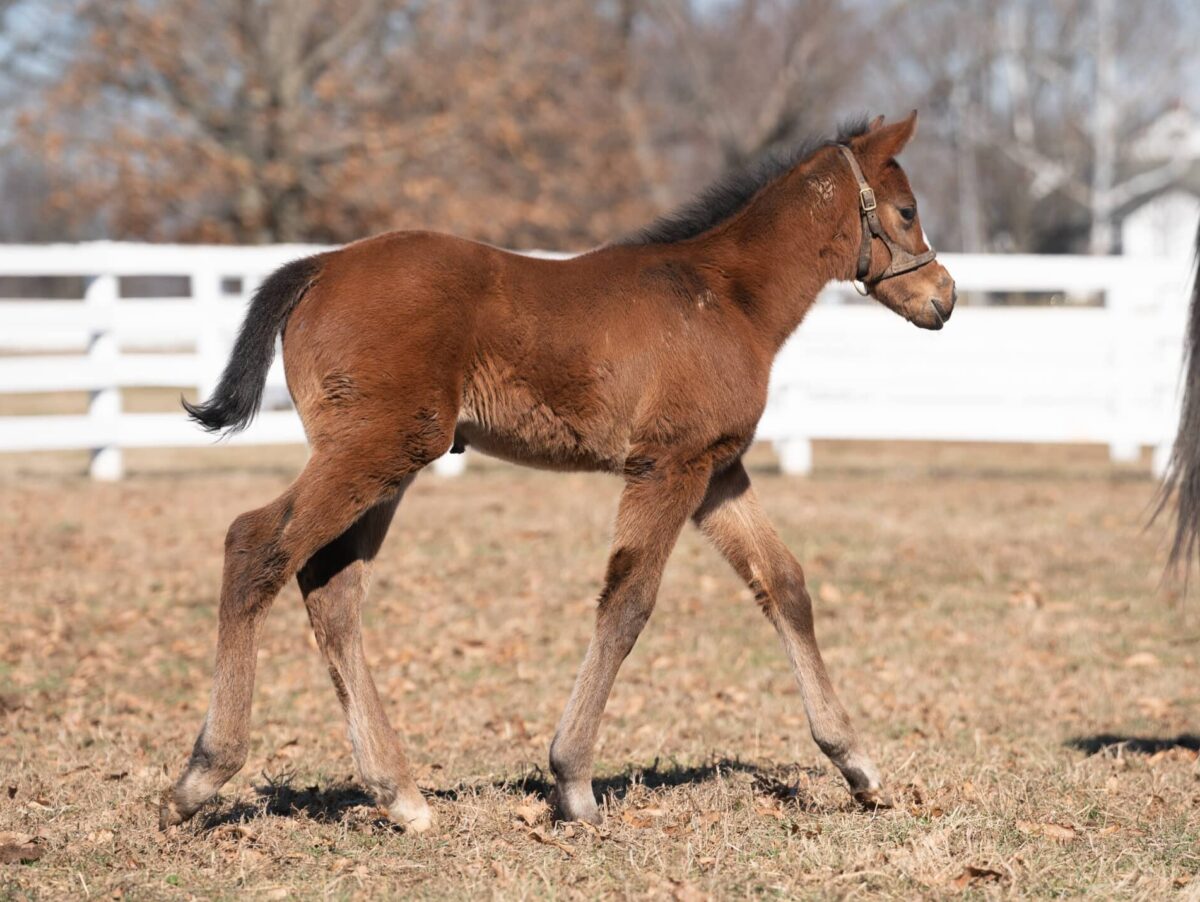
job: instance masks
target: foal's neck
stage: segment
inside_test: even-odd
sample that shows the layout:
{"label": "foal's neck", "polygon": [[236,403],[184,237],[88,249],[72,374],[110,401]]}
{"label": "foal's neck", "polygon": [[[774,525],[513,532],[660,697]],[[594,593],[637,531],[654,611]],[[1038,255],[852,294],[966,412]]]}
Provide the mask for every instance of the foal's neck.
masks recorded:
{"label": "foal's neck", "polygon": [[741,214],[701,239],[700,244],[726,275],[731,292],[775,353],[796,329],[828,281],[851,279],[857,259],[858,228],[853,203],[857,196],[851,176],[836,165],[828,148],[763,189]]}

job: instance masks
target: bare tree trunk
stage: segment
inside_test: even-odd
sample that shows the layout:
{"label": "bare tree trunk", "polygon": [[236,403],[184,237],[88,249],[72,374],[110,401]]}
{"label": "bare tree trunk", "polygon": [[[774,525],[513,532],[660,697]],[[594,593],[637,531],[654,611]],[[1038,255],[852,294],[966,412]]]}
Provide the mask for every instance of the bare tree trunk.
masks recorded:
{"label": "bare tree trunk", "polygon": [[976,129],[974,103],[970,86],[961,81],[951,90],[950,103],[955,122],[955,154],[957,171],[958,209],[961,250],[968,253],[979,253],[985,250],[986,239],[980,198],[976,143],[973,137]]}
{"label": "bare tree trunk", "polygon": [[623,115],[633,155],[645,188],[648,192],[656,212],[666,210],[670,205],[670,193],[662,177],[653,140],[639,97],[635,77],[634,26],[640,3],[636,0],[621,0],[618,24],[619,50],[616,65],[618,105]]}
{"label": "bare tree trunk", "polygon": [[1094,0],[1096,19],[1095,75],[1096,80],[1092,135],[1093,149],[1093,168],[1091,182],[1091,205],[1090,254],[1105,255],[1114,251],[1113,190],[1116,174],[1117,145],[1115,27],[1111,0]]}

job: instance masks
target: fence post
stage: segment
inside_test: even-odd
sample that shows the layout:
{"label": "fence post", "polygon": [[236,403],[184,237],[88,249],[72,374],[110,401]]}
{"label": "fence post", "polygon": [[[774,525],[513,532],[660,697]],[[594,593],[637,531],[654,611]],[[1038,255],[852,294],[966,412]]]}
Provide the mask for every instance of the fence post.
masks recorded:
{"label": "fence post", "polygon": [[98,377],[91,392],[88,411],[89,418],[94,425],[94,432],[102,438],[99,446],[92,449],[89,471],[92,478],[105,481],[119,480],[123,475],[123,458],[118,439],[121,398],[117,372],[119,352],[114,331],[115,310],[118,293],[116,275],[104,274],[93,279],[86,289],[84,301],[88,316],[90,329],[88,355],[93,373]]}
{"label": "fence post", "polygon": [[790,366],[790,355],[777,362],[775,375],[777,379],[771,388],[780,395],[775,415],[780,425],[781,437],[775,440],[774,449],[778,458],[781,472],[790,475],[806,476],[811,474],[813,466],[813,454],[812,441],[802,432],[805,421],[804,389],[796,378],[779,378]]}
{"label": "fence post", "polygon": [[811,441],[803,438],[788,438],[775,442],[775,449],[779,462],[781,472],[790,475],[806,476],[811,474],[813,465],[813,454]]}
{"label": "fence post", "polygon": [[197,384],[198,398],[200,402],[206,401],[215,389],[222,369],[224,355],[221,341],[220,276],[214,269],[194,270],[190,276],[192,295],[197,321],[196,351],[199,367]]}
{"label": "fence post", "polygon": [[466,453],[456,454],[447,453],[434,461],[433,466],[434,472],[440,477],[455,477],[460,475],[466,470]]}

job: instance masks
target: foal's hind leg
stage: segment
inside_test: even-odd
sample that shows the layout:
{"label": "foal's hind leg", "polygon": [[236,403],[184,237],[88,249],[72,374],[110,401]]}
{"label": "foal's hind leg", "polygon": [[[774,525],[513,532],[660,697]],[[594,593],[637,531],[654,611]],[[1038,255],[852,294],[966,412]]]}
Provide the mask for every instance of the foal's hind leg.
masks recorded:
{"label": "foal's hind leg", "polygon": [[393,820],[418,833],[431,825],[430,812],[411,775],[409,764],[396,734],[388,720],[365,659],[361,630],[361,604],[367,593],[371,564],[384,538],[402,492],[368,511],[346,532],[311,558],[297,576],[313,628],[347,719],[352,748],[359,773],[378,804],[386,808]]}
{"label": "foal's hind leg", "polygon": [[889,805],[876,768],[864,748],[836,694],[826,670],[814,635],[811,599],[806,591],[803,571],[762,512],[741,462],[715,477],[702,506],[695,514],[696,525],[711,539],[753,591],[783,641],[801,691],[814,741],[844,775],[856,800],[869,808]]}
{"label": "foal's hind leg", "polygon": [[594,633],[551,746],[550,762],[556,780],[557,816],[561,820],[601,821],[591,784],[594,750],[599,724],[620,665],[631,650],[652,611],[664,565],[688,516],[694,511],[702,498],[708,475],[696,469],[682,469],[678,472],[661,472],[646,480],[630,482],[621,497],[613,546],[598,607]]}
{"label": "foal's hind leg", "polygon": [[451,433],[426,429],[398,442],[400,451],[389,445],[381,447],[377,436],[342,435],[336,451],[316,450],[297,481],[270,505],[236,518],[227,534],[224,572],[219,610],[217,652],[209,710],[183,774],[163,799],[159,822],[164,828],[187,819],[244,765],[248,752],[248,730],[259,636],[268,608],[283,585],[311,557],[343,533],[367,510],[399,491],[420,468],[449,448]]}

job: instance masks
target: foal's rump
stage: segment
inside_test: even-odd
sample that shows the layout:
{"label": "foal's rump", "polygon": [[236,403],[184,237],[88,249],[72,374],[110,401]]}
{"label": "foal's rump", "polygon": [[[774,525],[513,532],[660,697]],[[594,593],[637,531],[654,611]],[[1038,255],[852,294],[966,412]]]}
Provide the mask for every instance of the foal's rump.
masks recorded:
{"label": "foal's rump", "polygon": [[276,338],[282,334],[287,385],[311,440],[315,442],[333,428],[324,412],[348,414],[334,431],[340,432],[351,421],[361,424],[372,408],[381,415],[389,408],[413,408],[408,412],[453,423],[479,298],[489,290],[495,266],[489,264],[490,248],[447,236],[423,232],[397,232],[361,241],[328,253],[292,261],[272,273],[255,292],[226,367],[212,397],[199,404],[183,403],[191,417],[209,431],[239,431],[249,425],[259,409],[267,373],[274,358]]}

